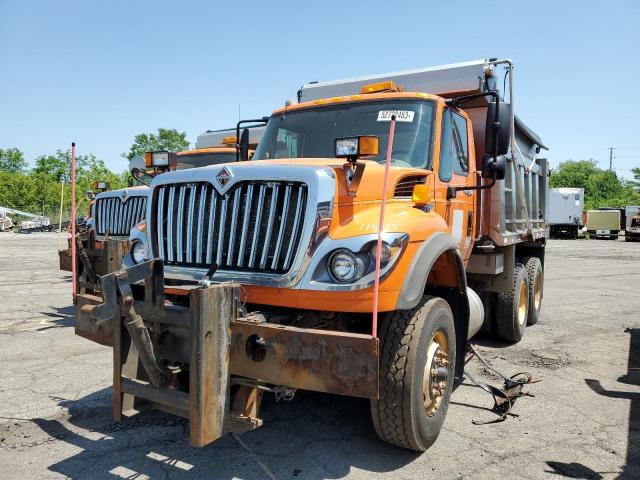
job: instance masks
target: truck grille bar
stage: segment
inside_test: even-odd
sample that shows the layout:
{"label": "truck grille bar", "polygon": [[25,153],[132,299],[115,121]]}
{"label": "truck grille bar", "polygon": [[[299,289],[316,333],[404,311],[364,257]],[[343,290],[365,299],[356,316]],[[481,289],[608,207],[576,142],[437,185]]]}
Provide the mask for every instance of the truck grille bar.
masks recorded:
{"label": "truck grille bar", "polygon": [[154,213],[158,256],[168,265],[203,268],[209,268],[215,263],[219,269],[229,271],[276,273],[286,273],[290,269],[302,235],[307,197],[307,186],[300,182],[274,181],[242,181],[223,194],[218,193],[208,182],[157,186]]}
{"label": "truck grille bar", "polygon": [[146,196],[133,196],[124,201],[117,197],[109,197],[97,199],[94,209],[96,224],[96,232],[100,237],[105,235],[129,237],[130,231],[135,225],[145,219],[146,209]]}

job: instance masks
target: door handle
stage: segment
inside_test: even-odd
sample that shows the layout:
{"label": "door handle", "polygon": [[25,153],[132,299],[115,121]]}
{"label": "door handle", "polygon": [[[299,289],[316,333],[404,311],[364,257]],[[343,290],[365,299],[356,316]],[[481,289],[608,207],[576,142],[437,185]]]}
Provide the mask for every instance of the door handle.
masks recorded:
{"label": "door handle", "polygon": [[472,233],[472,226],[473,218],[473,214],[471,210],[468,210],[467,229],[467,237],[470,237]]}

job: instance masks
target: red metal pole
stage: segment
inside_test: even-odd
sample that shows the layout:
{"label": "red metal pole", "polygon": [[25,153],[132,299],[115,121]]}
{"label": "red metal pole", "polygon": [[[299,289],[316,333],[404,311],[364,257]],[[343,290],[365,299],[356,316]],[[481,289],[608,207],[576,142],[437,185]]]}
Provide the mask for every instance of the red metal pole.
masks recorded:
{"label": "red metal pole", "polygon": [[71,192],[71,210],[70,214],[71,236],[71,249],[72,271],[72,297],[75,302],[75,296],[77,292],[77,279],[76,277],[77,273],[76,254],[77,256],[76,247],[76,221],[75,216],[76,200],[75,189],[76,185],[75,178],[76,171],[75,156],[75,142],[73,142],[71,149],[71,168],[70,172]]}
{"label": "red metal pole", "polygon": [[384,221],[386,202],[390,164],[395,130],[396,117],[392,114],[390,125],[390,129],[386,157],[381,204],[376,250],[376,258],[374,282],[373,316],[372,321],[372,336],[377,337],[378,315],[379,280],[380,276],[381,260],[382,234],[384,227]]}

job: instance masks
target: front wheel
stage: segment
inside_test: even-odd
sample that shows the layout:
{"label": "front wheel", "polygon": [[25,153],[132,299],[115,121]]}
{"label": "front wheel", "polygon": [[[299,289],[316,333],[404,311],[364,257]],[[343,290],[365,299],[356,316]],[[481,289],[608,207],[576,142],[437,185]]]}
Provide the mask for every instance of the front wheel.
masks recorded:
{"label": "front wheel", "polygon": [[378,436],[386,442],[404,448],[423,452],[435,442],[444,422],[454,382],[456,343],[453,315],[448,303],[440,297],[423,296],[418,306],[411,310],[389,313],[383,321],[380,330],[381,352],[379,390],[379,399],[371,401],[372,419]]}

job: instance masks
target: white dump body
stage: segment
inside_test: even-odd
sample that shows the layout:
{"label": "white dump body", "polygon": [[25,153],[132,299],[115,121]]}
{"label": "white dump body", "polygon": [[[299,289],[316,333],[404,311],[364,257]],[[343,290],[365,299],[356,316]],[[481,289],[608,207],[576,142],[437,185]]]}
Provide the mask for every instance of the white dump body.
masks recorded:
{"label": "white dump body", "polygon": [[[482,235],[489,237],[495,244],[501,246],[513,244],[529,239],[539,239],[546,236],[547,160],[539,156],[540,149],[547,149],[541,139],[514,114],[512,119],[514,135],[505,178],[497,183],[490,191],[484,191],[482,195],[483,202],[490,205],[488,218],[482,220]],[[513,72],[510,60],[491,59],[466,62],[380,74],[334,81],[307,83],[300,88],[297,99],[301,102],[360,94],[362,87],[369,84],[390,80],[408,92],[430,93],[446,98],[484,92],[491,90],[499,91],[504,77],[498,80],[498,66],[506,66],[509,71],[508,86],[513,83]],[[490,97],[486,96],[464,103],[463,108],[472,120],[476,158],[479,167],[485,154],[486,116]],[[512,88],[505,96],[506,103],[512,103]]]}
{"label": "white dump body", "polygon": [[[225,137],[235,137],[237,132],[235,128],[231,129],[228,129],[212,131],[208,131],[198,136],[196,141],[195,148],[208,148],[222,145]],[[264,131],[264,126],[249,127],[249,143],[254,145],[258,143]],[[241,127],[241,133],[243,129],[246,127]]]}
{"label": "white dump body", "polygon": [[548,199],[548,225],[580,225],[584,208],[584,188],[553,188],[549,190]]}
{"label": "white dump body", "polygon": [[423,68],[386,73],[326,82],[314,82],[303,85],[299,92],[299,103],[319,99],[358,94],[363,86],[381,81],[392,80],[398,85],[402,86],[405,91],[431,93],[446,96],[457,94],[472,93],[481,89],[487,70],[491,68],[489,62],[484,59],[466,62]]}

